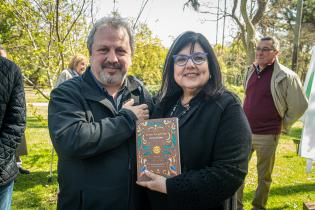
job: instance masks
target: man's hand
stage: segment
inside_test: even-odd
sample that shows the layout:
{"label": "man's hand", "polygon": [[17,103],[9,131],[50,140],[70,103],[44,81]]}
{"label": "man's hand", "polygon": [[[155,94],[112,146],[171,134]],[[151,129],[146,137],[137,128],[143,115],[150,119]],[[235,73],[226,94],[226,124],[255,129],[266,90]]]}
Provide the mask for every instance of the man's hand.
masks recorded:
{"label": "man's hand", "polygon": [[167,194],[166,182],[166,178],[162,176],[155,174],[149,171],[145,171],[145,175],[152,179],[149,181],[140,181],[142,182],[137,181],[137,184],[144,187],[149,188],[151,190],[156,191],[158,192]]}
{"label": "man's hand", "polygon": [[131,111],[135,114],[139,121],[140,120],[144,120],[149,118],[149,113],[148,106],[147,104],[143,104],[135,106],[133,106],[134,102],[134,99],[131,99],[125,103],[122,107],[123,108],[127,109]]}

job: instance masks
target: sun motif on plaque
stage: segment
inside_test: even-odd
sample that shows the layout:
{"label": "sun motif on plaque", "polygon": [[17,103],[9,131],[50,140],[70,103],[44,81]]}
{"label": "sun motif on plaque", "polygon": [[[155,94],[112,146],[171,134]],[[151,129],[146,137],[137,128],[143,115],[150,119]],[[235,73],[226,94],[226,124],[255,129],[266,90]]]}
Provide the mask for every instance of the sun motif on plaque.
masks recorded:
{"label": "sun motif on plaque", "polygon": [[159,119],[153,119],[142,121],[137,121],[137,181],[148,181],[151,179],[144,175],[146,170],[151,171],[155,173],[163,176],[167,178],[180,174],[179,142],[178,123],[178,118],[163,118]]}
{"label": "sun motif on plaque", "polygon": [[152,150],[154,154],[158,154],[162,151],[161,150],[160,146],[154,146],[152,149]]}

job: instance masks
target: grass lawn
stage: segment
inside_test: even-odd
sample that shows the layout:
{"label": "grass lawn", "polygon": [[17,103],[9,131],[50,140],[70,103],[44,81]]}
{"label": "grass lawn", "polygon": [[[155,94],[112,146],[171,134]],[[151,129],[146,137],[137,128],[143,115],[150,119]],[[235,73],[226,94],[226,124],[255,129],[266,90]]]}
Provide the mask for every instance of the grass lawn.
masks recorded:
{"label": "grass lawn", "polygon": [[[267,208],[271,210],[294,209],[303,209],[303,202],[315,201],[315,171],[313,167],[312,173],[308,174],[305,173],[306,169],[306,160],[298,156],[296,152],[296,146],[291,139],[300,139],[300,135],[302,130],[302,123],[298,122],[294,125],[290,135],[282,135],[279,144],[276,155],[276,160],[273,172],[273,181],[269,197]],[[249,174],[246,179],[244,198],[245,209],[250,209],[252,200],[257,186],[256,159],[254,152],[252,159],[249,164]]]}
{"label": "grass lawn", "polygon": [[12,205],[12,209],[56,209],[57,187],[57,165],[56,167],[57,155],[54,156],[53,175],[52,183],[48,183],[52,147],[47,126],[47,106],[33,106],[32,103],[47,102],[47,101],[27,88],[26,90],[27,104],[27,120],[26,137],[29,155],[21,157],[23,163],[23,167],[31,171],[30,175],[18,175],[14,188]]}
{"label": "grass lawn", "polygon": [[[27,89],[27,95],[28,111],[26,136],[29,154],[28,156],[22,156],[23,163],[23,167],[30,170],[32,174],[26,175],[19,175],[15,183],[13,196],[12,209],[56,209],[57,179],[57,168],[56,164],[58,156],[54,155],[53,174],[52,183],[48,182],[51,156],[51,146],[47,125],[47,107],[43,106],[37,107],[31,105],[31,103],[38,102],[46,102],[43,98],[34,94],[30,89]],[[268,203],[268,209],[278,210],[287,209],[302,209],[303,202],[315,201],[315,169],[313,168],[311,174],[305,174],[305,159],[300,157],[296,153],[296,147],[291,139],[300,139],[300,135],[302,128],[302,123],[296,123],[290,135],[283,135],[280,140],[277,152],[276,161],[273,176],[273,182]],[[250,210],[250,204],[255,190],[257,177],[255,166],[255,153],[249,165],[249,175],[247,176],[244,197],[245,208]]]}

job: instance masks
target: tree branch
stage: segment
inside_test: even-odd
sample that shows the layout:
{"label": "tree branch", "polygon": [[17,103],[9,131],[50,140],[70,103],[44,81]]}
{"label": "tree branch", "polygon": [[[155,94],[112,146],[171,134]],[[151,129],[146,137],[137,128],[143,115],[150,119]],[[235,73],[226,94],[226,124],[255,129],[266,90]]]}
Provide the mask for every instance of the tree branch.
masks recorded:
{"label": "tree branch", "polygon": [[226,15],[231,17],[236,23],[238,26],[240,30],[241,36],[241,40],[245,49],[247,49],[246,35],[246,31],[245,27],[241,22],[239,18],[237,17],[235,13],[238,5],[238,0],[234,0],[234,2],[232,10],[232,14],[226,14]]}
{"label": "tree branch", "polygon": [[[14,12],[17,19],[19,20],[26,31],[28,35],[28,37],[29,37],[34,49],[37,50],[38,50],[38,47],[32,34],[30,30],[30,27],[25,23],[27,23],[26,19],[21,13],[19,9],[21,8],[18,9],[12,5],[13,9],[13,13]],[[47,67],[47,65],[43,58],[37,56],[37,57],[40,61],[43,66],[46,67]],[[23,19],[23,20],[21,19],[22,17]]]}
{"label": "tree branch", "polygon": [[22,74],[23,78],[31,85],[32,85],[34,89],[35,89],[45,98],[49,101],[50,99],[50,97],[45,94],[40,88],[38,88],[36,84],[35,84],[28,78],[26,76]]}
{"label": "tree branch", "polygon": [[84,8],[85,4],[85,0],[83,0],[83,2],[78,14],[74,21],[72,23],[69,29],[68,29],[66,34],[61,42],[61,43],[65,43],[64,42],[72,30],[72,29],[77,22],[79,18],[82,14],[82,12]]}
{"label": "tree branch", "polygon": [[261,19],[263,16],[266,9],[266,7],[268,0],[258,0],[258,8],[251,22],[252,22],[253,25],[257,25],[257,24]]}
{"label": "tree branch", "polygon": [[189,0],[184,4],[183,9],[184,11],[185,7],[187,7],[191,6],[195,11],[199,12],[200,4],[198,0]]}
{"label": "tree branch", "polygon": [[146,0],[146,1],[140,9],[140,10],[137,17],[135,22],[132,28],[135,30],[136,26],[137,23],[141,15],[144,10],[144,9],[146,6],[149,0]]}

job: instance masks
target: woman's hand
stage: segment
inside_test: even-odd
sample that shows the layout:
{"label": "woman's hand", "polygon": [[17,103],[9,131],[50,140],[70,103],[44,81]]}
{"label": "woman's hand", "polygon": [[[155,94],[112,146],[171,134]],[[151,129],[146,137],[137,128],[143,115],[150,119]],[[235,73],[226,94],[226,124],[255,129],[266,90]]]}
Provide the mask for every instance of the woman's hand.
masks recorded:
{"label": "woman's hand", "polygon": [[149,188],[151,190],[156,191],[158,192],[167,194],[166,183],[166,178],[162,176],[155,174],[149,171],[145,171],[145,175],[152,179],[149,181],[140,181],[142,182],[137,181],[136,183],[141,186]]}

